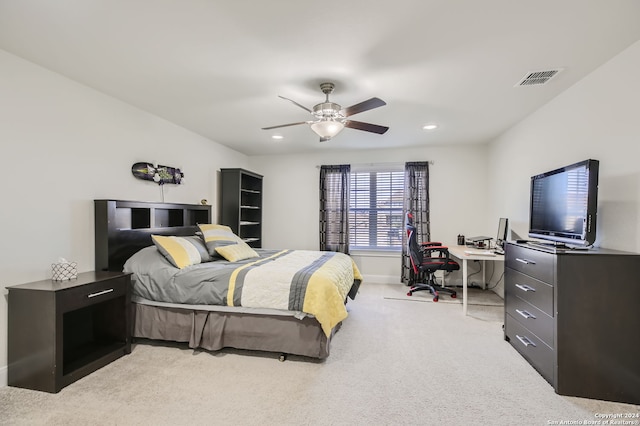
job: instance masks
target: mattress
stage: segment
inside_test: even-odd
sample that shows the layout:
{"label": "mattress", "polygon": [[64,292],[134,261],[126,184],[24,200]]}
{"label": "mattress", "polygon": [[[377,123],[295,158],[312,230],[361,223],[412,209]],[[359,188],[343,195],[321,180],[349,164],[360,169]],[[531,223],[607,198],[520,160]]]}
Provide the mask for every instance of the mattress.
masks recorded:
{"label": "mattress", "polygon": [[345,302],[347,297],[355,298],[361,277],[357,267],[350,257],[341,253],[298,250],[274,250],[256,249],[260,257],[231,262],[221,259],[195,265],[182,269],[172,266],[156,248],[152,246],[140,250],[125,263],[124,271],[132,273],[132,296],[139,304],[167,304],[166,307],[189,306],[199,310],[208,310],[202,307],[215,307],[220,313],[222,308],[235,310],[240,309],[264,310],[262,314],[297,316],[301,318],[308,315],[314,317],[320,324],[326,336],[330,336],[334,327],[347,317]]}

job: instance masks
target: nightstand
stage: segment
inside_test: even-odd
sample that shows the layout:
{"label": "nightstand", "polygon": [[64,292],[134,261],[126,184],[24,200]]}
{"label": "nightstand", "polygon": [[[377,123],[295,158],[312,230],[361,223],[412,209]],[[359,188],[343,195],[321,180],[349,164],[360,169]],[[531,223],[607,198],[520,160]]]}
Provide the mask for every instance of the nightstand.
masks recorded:
{"label": "nightstand", "polygon": [[8,385],[18,387],[54,393],[58,392],[64,387],[117,359],[131,352],[131,283],[130,274],[119,272],[101,272],[81,272],[76,279],[65,281],[46,280],[6,287],[8,292]]}

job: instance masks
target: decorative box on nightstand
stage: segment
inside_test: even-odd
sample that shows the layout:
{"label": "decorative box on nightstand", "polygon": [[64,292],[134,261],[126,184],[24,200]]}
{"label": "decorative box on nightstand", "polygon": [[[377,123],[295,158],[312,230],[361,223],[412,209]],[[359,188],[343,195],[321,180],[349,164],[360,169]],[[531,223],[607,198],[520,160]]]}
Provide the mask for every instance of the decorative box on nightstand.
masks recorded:
{"label": "decorative box on nightstand", "polygon": [[131,353],[130,290],[130,274],[118,272],[85,272],[78,275],[76,279],[65,281],[46,280],[7,287],[8,292],[8,385],[55,393],[68,385],[126,354]]}

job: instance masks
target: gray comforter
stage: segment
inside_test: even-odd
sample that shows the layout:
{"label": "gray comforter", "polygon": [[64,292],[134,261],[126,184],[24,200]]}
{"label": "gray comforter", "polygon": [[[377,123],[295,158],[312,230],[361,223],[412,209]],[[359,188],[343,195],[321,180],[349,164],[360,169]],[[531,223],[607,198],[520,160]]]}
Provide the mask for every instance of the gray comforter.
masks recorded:
{"label": "gray comforter", "polygon": [[272,250],[258,249],[259,257],[236,262],[229,262],[222,259],[178,269],[171,265],[155,247],[151,246],[141,250],[130,258],[124,265],[124,271],[132,273],[133,289],[131,295],[152,301],[193,305],[215,305],[277,309],[309,313],[316,317],[328,335],[333,327],[348,315],[344,303],[348,293],[353,298],[361,279],[358,269],[349,257],[341,253],[294,250]]}

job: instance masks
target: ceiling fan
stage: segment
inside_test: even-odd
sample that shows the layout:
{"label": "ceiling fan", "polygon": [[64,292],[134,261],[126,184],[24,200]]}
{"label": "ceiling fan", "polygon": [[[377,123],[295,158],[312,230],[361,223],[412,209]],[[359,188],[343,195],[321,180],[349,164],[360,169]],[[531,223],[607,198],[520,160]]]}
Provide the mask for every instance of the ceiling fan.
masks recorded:
{"label": "ceiling fan", "polygon": [[320,142],[328,141],[339,133],[345,127],[379,134],[383,134],[389,129],[388,127],[347,119],[347,117],[366,111],[386,105],[384,101],[376,97],[367,100],[343,109],[340,105],[329,101],[329,96],[334,90],[335,84],[328,82],[320,84],[320,88],[326,96],[325,102],[319,103],[310,109],[292,100],[282,96],[278,97],[289,101],[312,114],[315,120],[305,121],[261,128],[265,130],[304,124],[309,124],[311,129],[320,137]]}

